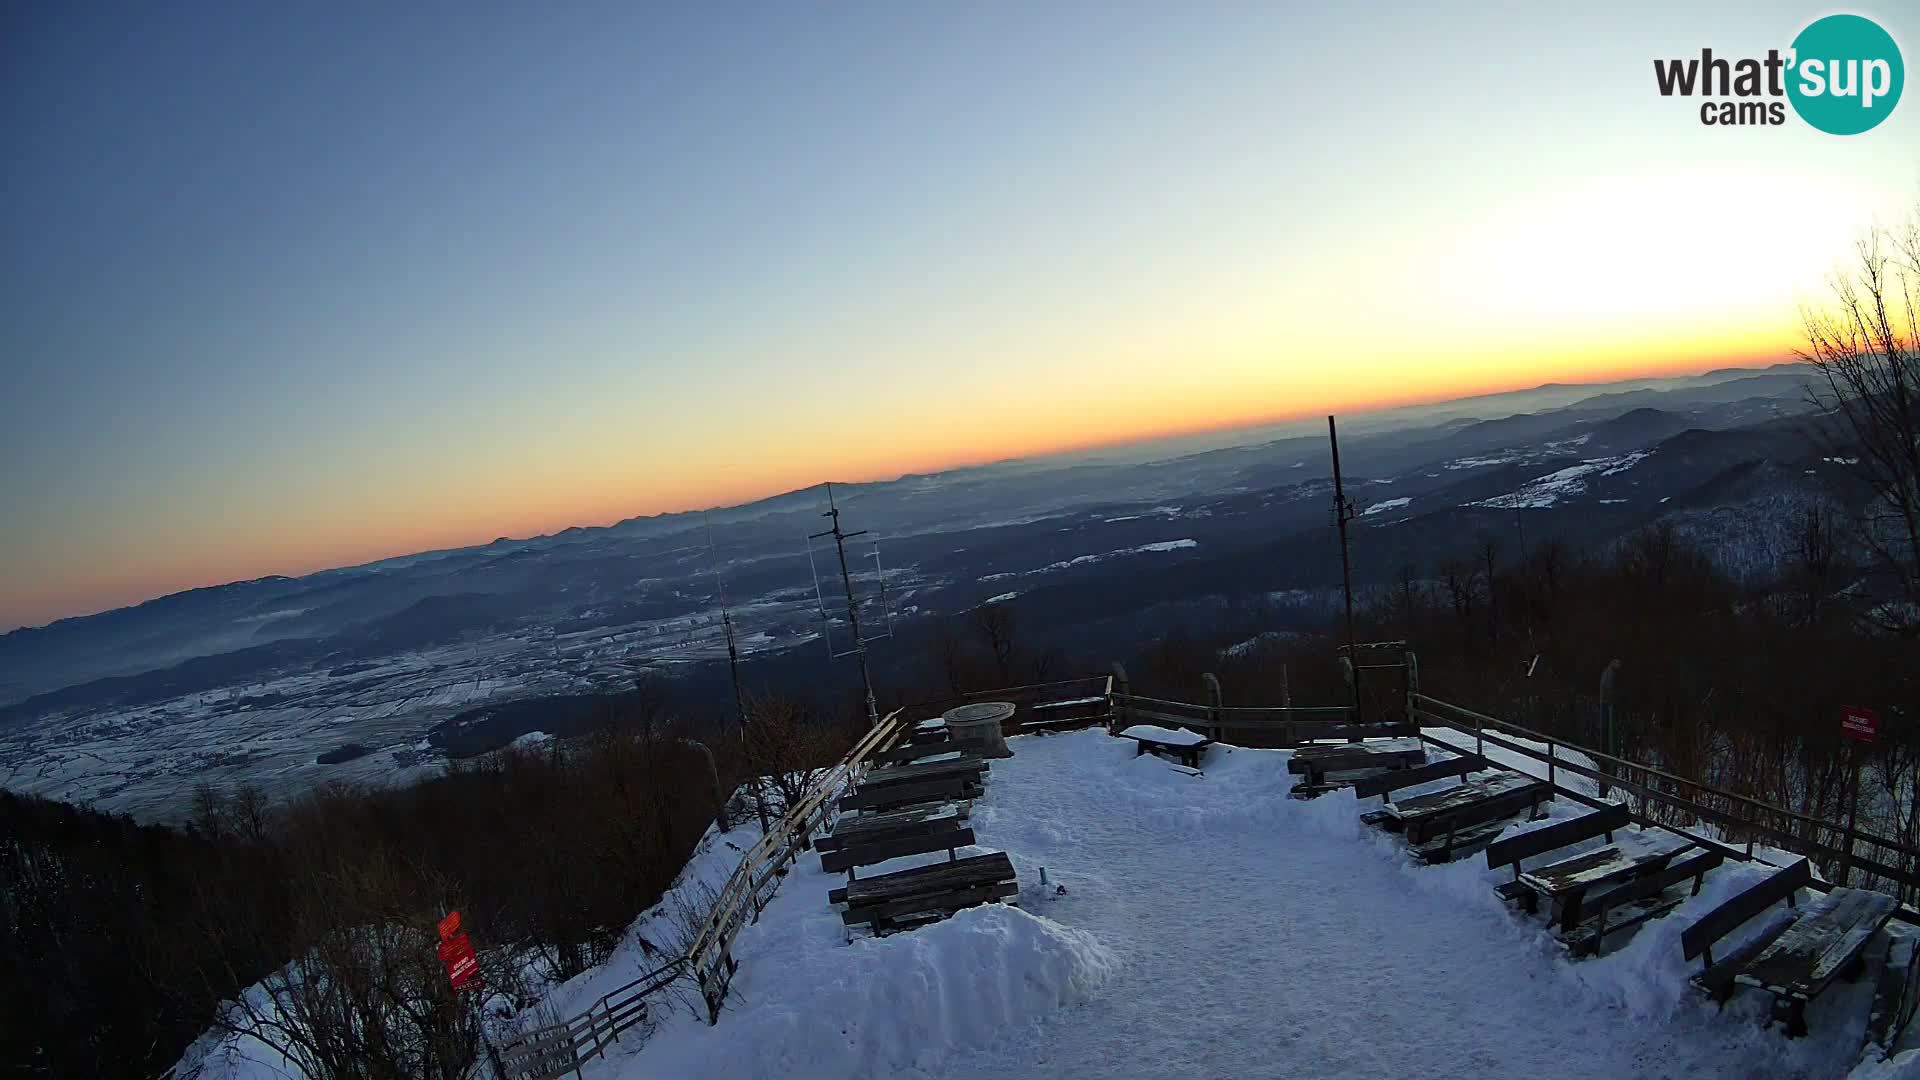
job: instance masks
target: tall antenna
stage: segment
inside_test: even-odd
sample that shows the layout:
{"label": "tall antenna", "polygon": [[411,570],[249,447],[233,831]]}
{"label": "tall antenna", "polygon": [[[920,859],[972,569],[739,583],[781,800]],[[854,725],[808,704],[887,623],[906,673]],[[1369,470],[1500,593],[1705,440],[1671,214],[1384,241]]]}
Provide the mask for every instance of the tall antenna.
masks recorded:
{"label": "tall antenna", "polygon": [[1360,671],[1355,638],[1350,556],[1347,525],[1355,516],[1353,504],[1345,497],[1334,416],[1327,416],[1331,451],[1334,488],[1333,518],[1338,529],[1342,564],[1347,659],[1352,672],[1351,679],[1356,721],[1360,720]]}
{"label": "tall antenna", "polygon": [[[890,636],[890,613],[889,618],[889,632],[871,639],[863,637],[844,542],[866,534],[866,529],[849,533],[842,531],[839,512],[830,481],[826,486],[830,509],[821,515],[832,520],[832,528],[809,536],[809,560],[812,567],[812,541],[831,536],[835,541],[846,600],[847,615],[853,646],[847,651],[834,653],[829,634],[828,645],[830,655],[837,658],[852,654],[857,658],[871,724],[878,724],[877,703],[866,655],[866,642]],[[816,565],[814,574],[816,594],[824,624],[828,620]],[[877,570],[879,564],[877,547],[874,553]],[[884,591],[884,576],[881,584]]]}

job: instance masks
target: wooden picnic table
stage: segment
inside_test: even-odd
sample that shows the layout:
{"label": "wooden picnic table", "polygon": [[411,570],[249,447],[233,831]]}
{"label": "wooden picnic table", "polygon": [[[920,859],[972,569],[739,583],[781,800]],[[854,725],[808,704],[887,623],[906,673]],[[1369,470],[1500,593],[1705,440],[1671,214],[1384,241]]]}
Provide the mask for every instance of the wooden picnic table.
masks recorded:
{"label": "wooden picnic table", "polygon": [[1685,838],[1665,831],[1620,833],[1616,842],[1518,874],[1518,881],[1536,896],[1546,898],[1551,904],[1551,919],[1565,933],[1581,923],[1585,897],[1595,888],[1618,884],[1656,871],[1694,845]]}
{"label": "wooden picnic table", "polygon": [[1806,1030],[1804,1011],[1807,1002],[1824,991],[1838,977],[1852,968],[1870,941],[1890,920],[1898,904],[1894,897],[1871,890],[1836,887],[1807,906],[1803,914],[1739,971],[1734,980],[1737,984],[1764,989],[1775,996],[1778,1016],[1786,1022],[1789,1035],[1803,1035]]}
{"label": "wooden picnic table", "polygon": [[1198,769],[1201,756],[1213,740],[1201,734],[1182,728],[1167,728],[1154,725],[1134,725],[1119,733],[1119,737],[1135,740],[1137,757],[1150,751],[1157,755],[1174,754],[1188,768]]}

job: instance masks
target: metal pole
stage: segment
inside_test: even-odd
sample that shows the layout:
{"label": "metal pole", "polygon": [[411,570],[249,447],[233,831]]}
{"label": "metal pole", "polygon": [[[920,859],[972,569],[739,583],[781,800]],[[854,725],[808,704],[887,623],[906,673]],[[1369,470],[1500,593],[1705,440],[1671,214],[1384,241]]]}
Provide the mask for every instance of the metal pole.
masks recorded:
{"label": "metal pole", "polygon": [[[1615,684],[1620,663],[1617,658],[1610,661],[1604,670],[1600,680],[1599,702],[1603,731],[1602,736],[1605,753],[1612,759],[1619,757],[1615,731],[1615,707],[1613,699],[1615,695]],[[1612,776],[1616,769],[1616,763],[1612,760],[1602,763],[1602,774]],[[1609,784],[1604,779],[1599,782],[1598,796],[1605,800],[1609,793]]]}
{"label": "metal pole", "polygon": [[856,603],[852,587],[844,545],[845,539],[865,534],[864,530],[850,534],[843,532],[840,525],[840,515],[831,490],[831,482],[826,487],[831,508],[822,515],[831,518],[833,528],[814,537],[831,535],[835,540],[847,603],[849,624],[865,693],[871,727],[878,724],[877,700],[873,688],[866,656],[865,643],[860,630]]}
{"label": "metal pole", "polygon": [[1355,723],[1364,721],[1361,709],[1361,693],[1354,623],[1350,560],[1347,525],[1352,516],[1352,507],[1345,497],[1334,416],[1327,416],[1328,423],[1334,486],[1334,515],[1339,534],[1342,566],[1346,637],[1348,658],[1353,662],[1352,691]]}

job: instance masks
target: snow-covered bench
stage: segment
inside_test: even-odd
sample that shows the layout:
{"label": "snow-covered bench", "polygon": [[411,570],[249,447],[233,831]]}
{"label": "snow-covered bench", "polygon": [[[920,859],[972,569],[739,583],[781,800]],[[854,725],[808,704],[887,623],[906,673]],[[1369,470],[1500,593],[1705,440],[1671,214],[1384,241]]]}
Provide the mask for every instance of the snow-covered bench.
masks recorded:
{"label": "snow-covered bench", "polygon": [[1387,804],[1383,809],[1406,835],[1411,852],[1425,862],[1443,862],[1483,849],[1503,831],[1509,819],[1520,815],[1537,816],[1542,805],[1552,800],[1553,788],[1548,782],[1516,772],[1500,771],[1438,791]]}
{"label": "snow-covered bench", "polygon": [[[1693,848],[1691,840],[1659,830],[1630,832],[1631,816],[1625,804],[1611,804],[1593,812],[1494,842],[1485,851],[1489,868],[1512,865],[1515,879],[1495,889],[1505,899],[1519,901],[1531,913],[1543,897],[1551,904],[1551,919],[1562,939],[1577,956],[1598,952],[1607,934],[1625,930],[1670,911],[1681,902],[1664,891],[1671,885],[1692,877],[1696,894],[1705,872],[1722,861],[1719,852],[1701,851],[1675,861]],[[1602,836],[1606,846],[1525,870],[1522,860]],[[1616,844],[1614,831],[1624,831]]]}
{"label": "snow-covered bench", "polygon": [[909,743],[874,754],[871,760],[877,766],[905,764],[929,758],[941,756],[958,752],[953,744],[946,742],[930,742],[928,743]]}
{"label": "snow-covered bench", "polygon": [[1145,724],[1132,726],[1118,733],[1119,737],[1137,741],[1136,757],[1151,751],[1158,756],[1176,756],[1184,766],[1197,770],[1205,750],[1214,740],[1200,734],[1183,728],[1168,728]]}
{"label": "snow-covered bench", "polygon": [[1010,858],[1002,851],[855,880],[829,892],[830,903],[847,905],[841,916],[846,926],[867,925],[877,934],[942,919],[962,909],[1017,895],[1018,885]]}
{"label": "snow-covered bench", "polygon": [[1371,775],[1378,771],[1406,769],[1423,764],[1425,757],[1425,745],[1415,736],[1366,742],[1308,745],[1293,751],[1288,764],[1289,772],[1302,775],[1303,779],[1295,784],[1292,793],[1295,798],[1311,798],[1360,779],[1360,774]]}
{"label": "snow-covered bench", "polygon": [[924,807],[884,814],[842,819],[833,836],[824,838],[815,846],[821,850],[822,870],[829,873],[847,872],[854,879],[858,867],[875,865],[898,857],[946,851],[950,862],[956,859],[956,848],[974,845],[975,835],[972,829],[964,826],[955,804],[943,804],[937,807]]}
{"label": "snow-covered bench", "polygon": [[1774,997],[1773,1018],[1783,1022],[1790,1037],[1806,1034],[1805,1006],[1838,979],[1857,970],[1868,945],[1890,920],[1898,905],[1894,897],[1868,890],[1835,887],[1797,914],[1780,911],[1760,932],[1716,963],[1712,951],[1715,942],[1782,900],[1794,908],[1799,888],[1812,886],[1811,864],[1803,859],[1734,896],[1699,919],[1682,934],[1682,945],[1685,958],[1703,957],[1706,967],[1691,981],[1723,1003],[1740,985],[1763,989]]}

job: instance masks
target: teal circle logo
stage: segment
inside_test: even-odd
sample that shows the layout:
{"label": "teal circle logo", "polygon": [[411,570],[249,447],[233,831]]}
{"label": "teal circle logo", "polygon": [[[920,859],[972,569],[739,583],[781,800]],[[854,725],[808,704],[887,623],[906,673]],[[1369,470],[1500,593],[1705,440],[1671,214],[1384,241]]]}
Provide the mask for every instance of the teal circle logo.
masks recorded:
{"label": "teal circle logo", "polygon": [[1807,26],[1794,40],[1787,94],[1794,109],[1808,124],[1829,134],[1850,135],[1868,131],[1883,121],[1899,101],[1904,83],[1904,68],[1899,50],[1891,35],[1873,21],[1857,15],[1841,14],[1822,18]]}

